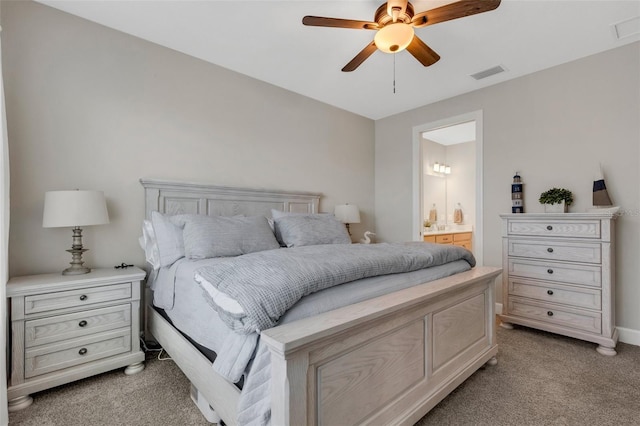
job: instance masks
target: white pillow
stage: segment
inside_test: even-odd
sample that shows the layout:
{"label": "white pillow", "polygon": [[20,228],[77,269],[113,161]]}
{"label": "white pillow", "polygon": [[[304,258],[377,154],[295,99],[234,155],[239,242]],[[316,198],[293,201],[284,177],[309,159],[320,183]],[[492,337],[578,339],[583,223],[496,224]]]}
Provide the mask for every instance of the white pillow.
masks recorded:
{"label": "white pillow", "polygon": [[151,214],[151,221],[158,249],[159,261],[161,267],[166,267],[170,266],[179,259],[185,257],[185,250],[181,227],[174,224],[170,218],[175,218],[186,215],[170,216],[166,216],[154,210]]}
{"label": "white pillow", "polygon": [[159,254],[158,247],[153,228],[151,221],[144,219],[142,229],[143,235],[139,239],[140,246],[144,250],[145,254],[145,258],[147,262],[151,265],[153,270],[157,270],[161,267]]}

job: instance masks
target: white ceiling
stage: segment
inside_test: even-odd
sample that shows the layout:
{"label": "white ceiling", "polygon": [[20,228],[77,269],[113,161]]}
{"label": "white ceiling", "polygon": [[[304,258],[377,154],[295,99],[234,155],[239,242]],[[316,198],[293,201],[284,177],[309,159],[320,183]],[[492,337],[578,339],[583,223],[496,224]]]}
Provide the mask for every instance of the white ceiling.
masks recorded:
{"label": "white ceiling", "polygon": [[[497,10],[417,29],[416,33],[443,58],[431,67],[424,68],[406,50],[394,55],[376,52],[354,72],[344,74],[340,69],[373,39],[374,31],[302,26],[302,16],[313,15],[371,21],[382,0],[318,1],[300,0],[296,1],[140,0],[39,0],[39,2],[309,97],[372,119],[378,119],[639,40],[640,34],[633,20],[630,24],[632,35],[618,39],[611,25],[640,16],[640,0],[503,0]],[[469,75],[501,64],[508,71],[476,82]],[[412,2],[417,13],[451,2],[451,0],[420,0]],[[393,88],[395,56],[395,94]]]}
{"label": "white ceiling", "polygon": [[423,138],[446,146],[475,141],[476,137],[476,121],[470,121],[463,123],[449,126],[427,131],[422,133]]}

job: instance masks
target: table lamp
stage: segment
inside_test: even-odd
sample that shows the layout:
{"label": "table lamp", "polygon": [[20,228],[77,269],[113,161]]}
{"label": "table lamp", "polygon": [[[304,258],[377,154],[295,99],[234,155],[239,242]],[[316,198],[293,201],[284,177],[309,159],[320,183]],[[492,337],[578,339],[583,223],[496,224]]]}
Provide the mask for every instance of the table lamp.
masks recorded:
{"label": "table lamp", "polygon": [[82,226],[108,224],[109,220],[103,191],[81,190],[66,190],[64,191],[47,191],[45,197],[43,219],[43,227],[73,227],[73,233],[72,248],[67,250],[72,256],[71,266],[63,271],[62,275],[76,275],[89,273],[91,269],[83,265],[82,254],[89,249],[82,248]]}
{"label": "table lamp", "polygon": [[335,206],[334,214],[336,218],[345,224],[349,235],[351,235],[349,227],[350,223],[360,223],[361,219],[357,205],[347,204]]}

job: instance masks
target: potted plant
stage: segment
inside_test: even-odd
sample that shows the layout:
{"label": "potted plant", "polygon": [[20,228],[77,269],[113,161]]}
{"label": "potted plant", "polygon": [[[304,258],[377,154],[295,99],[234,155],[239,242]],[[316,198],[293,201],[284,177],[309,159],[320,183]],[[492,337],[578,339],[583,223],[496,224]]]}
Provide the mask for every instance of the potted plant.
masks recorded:
{"label": "potted plant", "polygon": [[552,213],[567,212],[568,206],[572,204],[573,200],[572,192],[563,188],[554,188],[551,189],[544,192],[540,195],[539,202],[545,206],[545,212]]}

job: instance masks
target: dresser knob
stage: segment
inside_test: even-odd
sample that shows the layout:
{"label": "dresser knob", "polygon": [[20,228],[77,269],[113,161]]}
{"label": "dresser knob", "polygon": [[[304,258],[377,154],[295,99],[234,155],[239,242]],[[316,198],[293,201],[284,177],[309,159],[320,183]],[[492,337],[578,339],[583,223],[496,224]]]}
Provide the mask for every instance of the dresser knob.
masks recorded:
{"label": "dresser knob", "polygon": [[78,355],[85,355],[87,353],[87,349],[85,348],[81,348],[78,353],[80,354]]}
{"label": "dresser knob", "polygon": [[83,321],[80,321],[78,325],[80,326],[78,327],[85,327],[87,325],[87,321],[85,320],[81,320]]}
{"label": "dresser knob", "polygon": [[553,251],[553,248],[547,248],[547,250],[549,253],[553,253],[554,249]]}
{"label": "dresser knob", "polygon": [[552,269],[548,269],[547,271],[549,274],[553,274],[553,270]]}
{"label": "dresser knob", "polygon": [[547,315],[551,317],[552,315],[553,317],[553,312],[551,311],[549,311],[548,310]]}
{"label": "dresser knob", "polygon": [[554,229],[553,228],[551,225],[549,225],[545,228],[550,231]]}
{"label": "dresser knob", "polygon": [[555,293],[551,290],[547,290],[547,294],[549,295],[553,295]]}
{"label": "dresser knob", "polygon": [[83,301],[87,299],[87,296],[85,295],[81,295],[79,298],[79,300]]}

